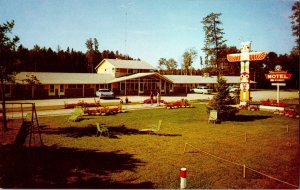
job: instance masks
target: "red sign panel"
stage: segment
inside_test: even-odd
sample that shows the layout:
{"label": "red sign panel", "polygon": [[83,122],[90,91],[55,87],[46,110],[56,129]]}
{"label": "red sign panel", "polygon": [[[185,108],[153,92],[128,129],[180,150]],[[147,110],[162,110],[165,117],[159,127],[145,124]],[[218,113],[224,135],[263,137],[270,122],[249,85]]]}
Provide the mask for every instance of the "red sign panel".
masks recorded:
{"label": "red sign panel", "polygon": [[272,81],[282,81],[289,80],[291,77],[293,75],[286,72],[270,72],[269,74],[265,74],[266,79]]}

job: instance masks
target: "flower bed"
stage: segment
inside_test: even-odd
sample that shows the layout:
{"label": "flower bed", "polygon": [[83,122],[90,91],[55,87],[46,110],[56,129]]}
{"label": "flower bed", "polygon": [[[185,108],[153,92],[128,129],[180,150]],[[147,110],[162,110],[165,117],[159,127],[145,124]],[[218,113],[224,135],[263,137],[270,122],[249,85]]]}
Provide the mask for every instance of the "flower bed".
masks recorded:
{"label": "flower bed", "polygon": [[84,113],[88,115],[110,115],[115,114],[121,112],[122,112],[120,108],[121,107],[100,107],[102,108],[90,109],[86,108],[84,109]]}
{"label": "flower bed", "polygon": [[269,100],[259,102],[261,103],[261,105],[267,106],[271,106],[284,107],[288,107],[288,104],[284,102],[280,102],[279,100],[278,104],[276,100],[271,100],[267,99]]}
{"label": "flower bed", "polygon": [[250,105],[249,107],[250,111],[258,111],[259,109],[259,105]]}
{"label": "flower bed", "polygon": [[[151,103],[151,99],[149,97],[148,99],[146,99],[142,102],[145,104],[147,104]],[[157,99],[153,99],[152,102],[153,103],[157,103]],[[164,103],[164,99],[163,101],[161,98],[160,103]]]}
{"label": "flower bed", "polygon": [[166,103],[165,105],[167,109],[180,108],[191,108],[192,106],[193,105],[189,104],[187,100],[180,100],[182,101],[178,101],[171,103]]}
{"label": "flower bed", "polygon": [[86,107],[97,107],[101,106],[99,102],[92,103],[88,103],[83,101],[79,101],[78,103],[74,103],[68,104],[65,102],[64,103],[64,107],[65,109],[74,108],[75,106]]}
{"label": "flower bed", "polygon": [[299,118],[299,114],[298,110],[291,108],[287,108],[289,109],[281,110],[276,110],[275,109],[274,114],[284,115],[288,117],[295,118],[293,117]]}

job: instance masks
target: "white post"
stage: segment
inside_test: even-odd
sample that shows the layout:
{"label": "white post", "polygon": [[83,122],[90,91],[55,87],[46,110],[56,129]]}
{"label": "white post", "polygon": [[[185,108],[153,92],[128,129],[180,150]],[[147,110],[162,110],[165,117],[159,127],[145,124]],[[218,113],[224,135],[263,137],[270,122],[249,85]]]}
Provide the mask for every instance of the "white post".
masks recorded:
{"label": "white post", "polygon": [[85,97],[85,88],[84,87],[85,85],[83,83],[83,97]]}
{"label": "white post", "polygon": [[277,84],[277,105],[279,103],[280,95],[280,90],[279,92],[280,86],[281,85]]}
{"label": "white post", "polygon": [[186,187],[186,175],[187,169],[185,168],[181,168],[180,173],[180,187],[181,189],[185,189]]}
{"label": "white post", "polygon": [[243,178],[246,178],[246,167],[244,163],[243,168]]}

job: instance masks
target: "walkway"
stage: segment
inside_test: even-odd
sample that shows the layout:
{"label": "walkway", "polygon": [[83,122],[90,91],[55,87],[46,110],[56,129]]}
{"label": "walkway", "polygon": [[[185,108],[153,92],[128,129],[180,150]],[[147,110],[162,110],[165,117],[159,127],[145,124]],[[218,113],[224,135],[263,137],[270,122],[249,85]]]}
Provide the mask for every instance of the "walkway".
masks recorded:
{"label": "walkway", "polygon": [[[82,100],[85,102],[91,103],[100,99],[98,98],[73,98],[69,99],[57,99],[35,100],[27,100],[7,101],[7,104],[12,102],[17,103],[35,103],[38,113],[37,111],[38,116],[61,115],[71,114],[74,109],[63,109],[65,103],[77,103]],[[146,109],[161,108],[164,106],[156,107],[156,103],[151,106],[150,104],[143,104],[144,100],[150,98],[147,96],[128,96],[129,101],[137,103],[138,104],[123,104],[123,108],[126,110]],[[200,94],[196,94],[188,94],[185,96],[162,96],[161,99],[168,102],[177,101],[182,99],[195,100],[207,100],[212,99],[213,95]],[[259,91],[252,91],[251,95],[254,101],[257,101],[269,99],[276,99],[276,90],[263,90]],[[281,99],[292,99],[299,98],[299,93],[295,90],[291,91],[283,91],[279,94]],[[125,96],[120,96],[115,99],[101,99],[99,103],[115,103],[113,104],[119,103],[121,98],[125,103]],[[7,115],[8,118],[19,118],[23,115],[19,112],[13,112],[15,113],[8,112]],[[38,108],[44,108],[48,106],[48,110],[44,109],[44,111]],[[24,105],[24,107],[28,107],[31,105]],[[12,108],[8,105],[7,108],[9,109]],[[29,112],[30,111],[26,111],[25,114]],[[14,110],[15,108],[18,106],[14,106]],[[54,106],[56,108],[50,108]]]}

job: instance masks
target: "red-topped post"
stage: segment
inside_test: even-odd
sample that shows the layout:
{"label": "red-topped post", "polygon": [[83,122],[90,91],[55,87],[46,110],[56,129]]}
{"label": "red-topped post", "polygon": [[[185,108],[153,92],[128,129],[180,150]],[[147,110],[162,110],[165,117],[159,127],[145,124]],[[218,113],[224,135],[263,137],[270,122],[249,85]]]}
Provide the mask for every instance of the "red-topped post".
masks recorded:
{"label": "red-topped post", "polygon": [[186,187],[186,175],[187,169],[185,168],[181,168],[180,173],[180,187],[181,189],[185,189]]}

